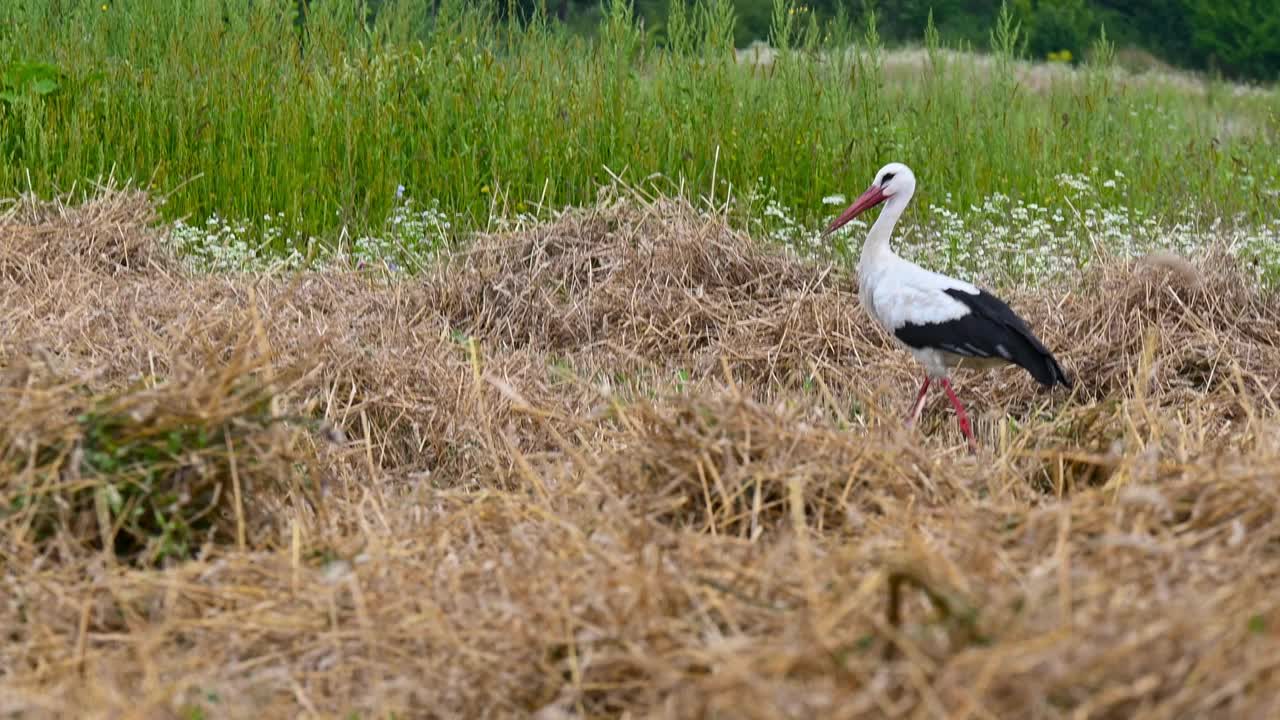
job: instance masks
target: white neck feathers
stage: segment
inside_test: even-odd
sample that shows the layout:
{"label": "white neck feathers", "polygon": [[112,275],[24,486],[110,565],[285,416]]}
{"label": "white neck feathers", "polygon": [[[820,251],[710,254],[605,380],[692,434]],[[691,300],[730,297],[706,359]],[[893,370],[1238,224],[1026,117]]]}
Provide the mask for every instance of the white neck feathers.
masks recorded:
{"label": "white neck feathers", "polygon": [[869,231],[862,250],[859,265],[866,271],[883,259],[887,259],[894,254],[888,243],[894,228],[910,201],[912,193],[901,193],[890,198],[885,204],[881,213]]}

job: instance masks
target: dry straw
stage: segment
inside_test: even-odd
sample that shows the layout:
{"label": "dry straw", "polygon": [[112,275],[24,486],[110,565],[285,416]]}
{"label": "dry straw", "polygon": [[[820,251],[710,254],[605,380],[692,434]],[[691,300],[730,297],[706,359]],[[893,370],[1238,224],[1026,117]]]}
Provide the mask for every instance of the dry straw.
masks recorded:
{"label": "dry straw", "polygon": [[918,369],[864,319],[846,270],[791,259],[678,200],[647,200],[625,193],[519,233],[486,236],[421,278],[320,271],[292,277],[188,277],[157,246],[153,208],[144,196],[110,188],[79,207],[21,201],[0,217],[1,345],[0,526],[0,714],[28,717],[674,717],[1263,717],[1280,715],[1278,525],[1280,333],[1276,299],[1249,286],[1221,252],[1179,262],[1103,259],[1071,286],[1008,293],[1080,382],[1075,395],[1045,394],[1015,370],[958,380],[978,418],[982,455],[969,458],[944,402],[932,402],[916,433],[900,427]]}

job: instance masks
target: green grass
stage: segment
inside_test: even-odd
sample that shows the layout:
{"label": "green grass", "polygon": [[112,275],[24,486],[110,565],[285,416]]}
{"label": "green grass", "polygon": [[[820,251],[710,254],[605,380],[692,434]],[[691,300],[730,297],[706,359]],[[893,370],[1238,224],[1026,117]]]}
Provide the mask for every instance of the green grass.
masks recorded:
{"label": "green grass", "polygon": [[[46,196],[111,175],[138,180],[168,195],[168,217],[257,219],[282,213],[287,232],[272,237],[279,250],[303,236],[333,239],[381,227],[395,208],[397,186],[418,200],[436,201],[462,231],[542,203],[553,207],[590,203],[611,169],[630,180],[700,194],[758,196],[769,190],[804,222],[816,224],[833,209],[821,203],[826,194],[859,192],[883,163],[900,159],[917,170],[922,205],[949,194],[961,210],[998,192],[1024,202],[1058,204],[1063,196],[1059,172],[1107,178],[1120,169],[1135,187],[1126,201],[1134,211],[1172,218],[1187,209],[1263,223],[1273,217],[1280,180],[1280,93],[1121,82],[1102,65],[1040,88],[1022,83],[1009,53],[990,64],[956,61],[935,52],[918,72],[888,63],[867,23],[842,16],[824,27],[782,10],[773,36],[793,46],[771,68],[754,70],[734,62],[731,2],[703,0],[660,33],[638,26],[622,3],[607,12],[600,31],[587,38],[537,21],[521,27],[497,22],[476,3],[445,0],[438,17],[430,12],[436,0],[386,0],[374,20],[356,0],[315,2],[304,29],[295,16],[296,0],[132,0],[125,2],[59,0],[0,4],[0,63],[7,84],[0,98],[0,197],[31,190]],[[33,80],[36,63],[53,66]],[[859,54],[836,51],[857,42]]]}

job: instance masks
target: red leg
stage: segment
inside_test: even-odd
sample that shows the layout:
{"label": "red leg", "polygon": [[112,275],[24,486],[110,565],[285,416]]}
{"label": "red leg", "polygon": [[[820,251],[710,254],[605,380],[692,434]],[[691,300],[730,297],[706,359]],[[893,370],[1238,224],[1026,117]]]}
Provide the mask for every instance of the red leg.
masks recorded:
{"label": "red leg", "polygon": [[913,406],[912,411],[906,422],[906,427],[910,429],[918,419],[924,406],[926,393],[930,385],[930,378],[926,375]]}
{"label": "red leg", "polygon": [[941,382],[946,392],[956,411],[960,428],[967,439],[969,444],[970,452],[976,455],[977,447],[977,443],[972,431],[968,417],[962,405],[954,392],[948,379],[943,378]]}

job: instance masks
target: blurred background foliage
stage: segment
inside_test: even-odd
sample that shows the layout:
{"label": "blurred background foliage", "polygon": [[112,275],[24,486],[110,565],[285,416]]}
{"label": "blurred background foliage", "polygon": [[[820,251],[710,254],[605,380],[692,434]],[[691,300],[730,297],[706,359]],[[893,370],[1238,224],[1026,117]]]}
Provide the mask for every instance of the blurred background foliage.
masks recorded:
{"label": "blurred background foliage", "polygon": [[[1085,59],[1090,45],[1102,28],[1122,51],[1120,59],[1142,70],[1163,64],[1186,69],[1212,71],[1237,80],[1272,81],[1280,74],[1280,0],[1012,0],[1011,5],[1026,34],[1025,54],[1031,59],[1079,62]],[[875,11],[884,40],[890,44],[917,43],[931,11],[943,42],[985,51],[990,45],[989,33],[1000,8],[1000,0],[810,0],[801,7],[821,21],[834,17],[842,6],[851,18]],[[513,0],[508,5],[526,19],[541,11],[585,34],[597,31],[607,0]],[[736,14],[735,41],[739,48],[768,38],[773,0],[733,0]],[[663,40],[672,4],[694,5],[699,0],[633,0],[637,16],[644,18],[646,28]]]}

